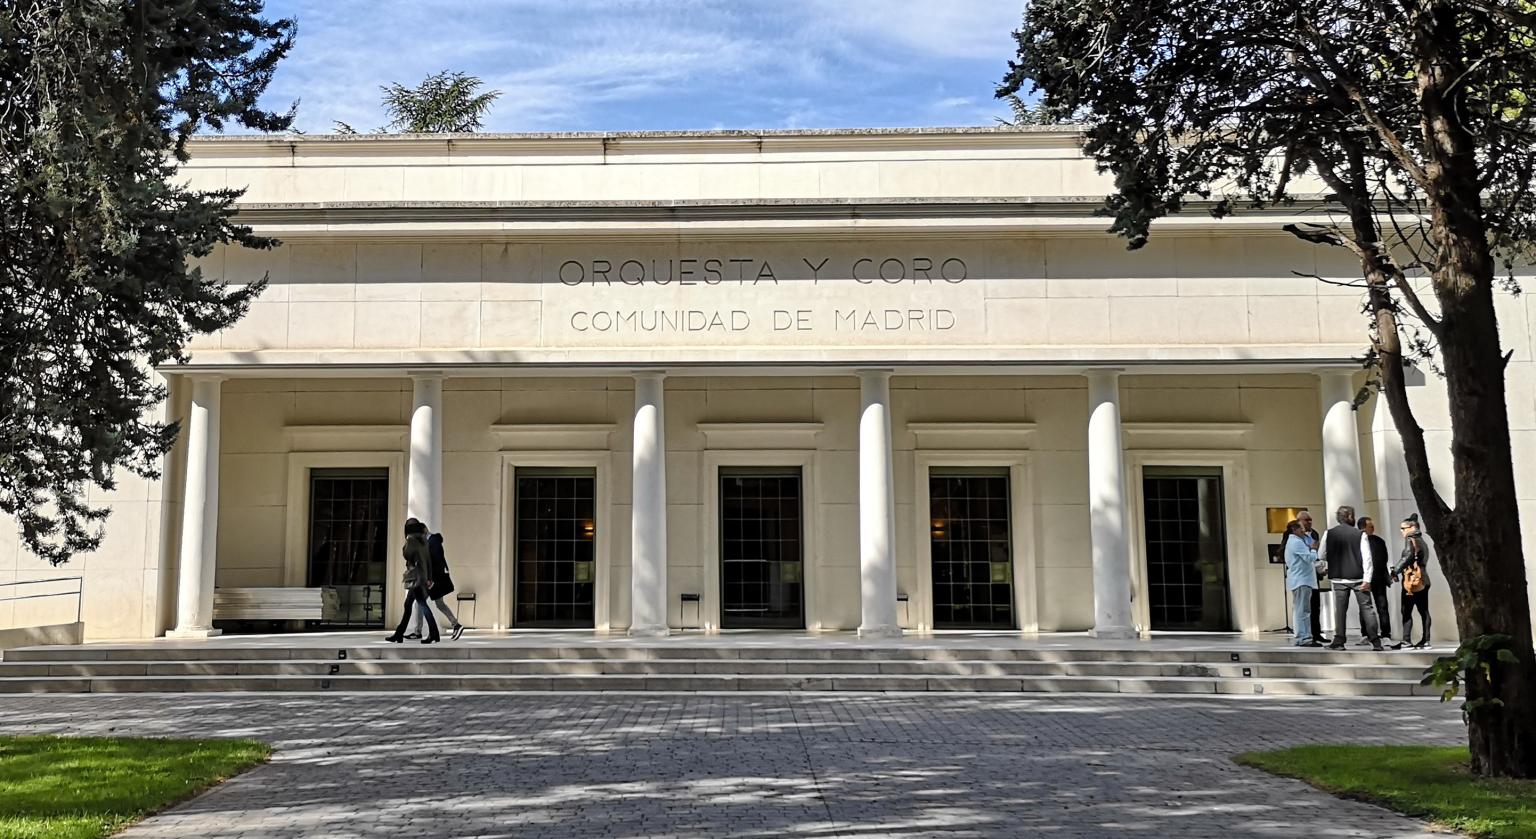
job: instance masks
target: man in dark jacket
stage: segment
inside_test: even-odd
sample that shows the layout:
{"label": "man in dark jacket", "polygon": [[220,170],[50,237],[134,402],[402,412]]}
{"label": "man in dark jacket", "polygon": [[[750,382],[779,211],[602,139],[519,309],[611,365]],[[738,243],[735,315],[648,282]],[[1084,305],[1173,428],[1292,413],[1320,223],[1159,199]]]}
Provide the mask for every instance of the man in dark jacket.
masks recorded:
{"label": "man in dark jacket", "polygon": [[426,607],[427,593],[432,589],[431,558],[426,539],[427,526],[414,518],[406,520],[404,528],[406,538],[403,550],[405,569],[402,580],[406,590],[404,613],[394,633],[384,639],[392,643],[402,643],[409,622],[418,605],[423,610],[429,631],[428,637],[422,640],[423,644],[437,643],[441,638],[435,618]]}
{"label": "man in dark jacket", "polygon": [[1370,590],[1370,581],[1365,558],[1371,553],[1367,538],[1355,525],[1356,520],[1354,508],[1341,505],[1336,514],[1337,524],[1324,534],[1318,557],[1326,562],[1334,596],[1334,615],[1335,633],[1329,649],[1340,650],[1344,648],[1347,637],[1347,614],[1350,595],[1353,594],[1360,610],[1366,636],[1375,650],[1383,650],[1379,635],[1379,624]]}
{"label": "man in dark jacket", "polygon": [[[451,639],[457,641],[462,636],[464,628],[446,601],[447,595],[451,594],[455,589],[446,561],[442,534],[434,533],[426,538],[431,560],[432,584],[427,597],[447,619],[451,630]],[[419,638],[423,616],[418,613],[411,623],[411,632],[406,638]],[[429,608],[424,604],[419,612],[428,612]]]}
{"label": "man in dark jacket", "polygon": [[[1374,520],[1369,517],[1360,517],[1357,524],[1360,529],[1366,536],[1370,551],[1369,557],[1370,565],[1368,569],[1371,593],[1379,623],[1380,637],[1386,640],[1392,639],[1390,616],[1390,607],[1387,593],[1391,583],[1391,565],[1387,544],[1383,538],[1377,535]],[[1361,619],[1361,635],[1367,637],[1363,613]],[[1369,641],[1363,640],[1356,645],[1364,645]]]}

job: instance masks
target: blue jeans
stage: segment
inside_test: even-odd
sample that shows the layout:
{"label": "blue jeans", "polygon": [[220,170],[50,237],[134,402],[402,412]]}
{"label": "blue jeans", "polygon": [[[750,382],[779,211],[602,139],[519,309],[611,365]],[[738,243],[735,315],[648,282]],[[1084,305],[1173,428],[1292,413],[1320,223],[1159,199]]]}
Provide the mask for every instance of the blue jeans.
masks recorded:
{"label": "blue jeans", "polygon": [[1312,610],[1312,600],[1316,589],[1309,586],[1302,586],[1292,590],[1293,608],[1292,625],[1295,630],[1294,646],[1303,646],[1316,640],[1311,636]]}

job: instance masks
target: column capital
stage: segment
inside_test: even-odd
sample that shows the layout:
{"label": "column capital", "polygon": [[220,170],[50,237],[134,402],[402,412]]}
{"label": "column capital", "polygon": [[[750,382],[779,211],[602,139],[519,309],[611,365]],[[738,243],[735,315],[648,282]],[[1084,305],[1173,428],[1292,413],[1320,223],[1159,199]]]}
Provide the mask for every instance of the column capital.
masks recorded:
{"label": "column capital", "polygon": [[889,368],[862,368],[855,371],[856,375],[861,378],[868,377],[882,378],[887,379],[894,375],[894,371]]}
{"label": "column capital", "polygon": [[664,380],[668,374],[666,370],[648,369],[637,369],[631,371],[631,376],[636,379],[653,380]]}
{"label": "column capital", "polygon": [[428,370],[424,371],[416,370],[408,370],[405,375],[414,380],[440,380],[446,377],[445,372],[440,370]]}
{"label": "column capital", "polygon": [[1083,375],[1088,378],[1111,379],[1116,379],[1126,371],[1122,368],[1088,368],[1083,371]]}
{"label": "column capital", "polygon": [[197,372],[181,374],[190,382],[195,383],[221,383],[231,378],[227,374],[221,373],[210,373]]}

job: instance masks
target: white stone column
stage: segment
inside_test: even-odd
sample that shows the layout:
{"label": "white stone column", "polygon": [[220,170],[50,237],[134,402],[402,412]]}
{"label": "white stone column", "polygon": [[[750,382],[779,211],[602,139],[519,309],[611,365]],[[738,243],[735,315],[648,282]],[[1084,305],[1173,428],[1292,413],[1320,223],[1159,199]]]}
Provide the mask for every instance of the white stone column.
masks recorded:
{"label": "white stone column", "polygon": [[860,371],[861,409],[859,428],[859,518],[862,621],[858,631],[860,637],[898,637],[903,633],[897,619],[897,592],[895,550],[895,517],[889,371]]}
{"label": "white stone column", "polygon": [[1320,400],[1323,414],[1322,431],[1322,444],[1325,508],[1322,514],[1313,516],[1321,531],[1335,524],[1335,511],[1341,506],[1347,505],[1355,508],[1357,515],[1363,515],[1364,494],[1358,432],[1353,401],[1356,394],[1351,370],[1319,372]]}
{"label": "white stone column", "polygon": [[167,635],[174,638],[206,638],[220,635],[220,630],[212,628],[219,496],[219,435],[222,376],[193,376],[190,411],[186,421],[187,451],[178,579],[177,624]]}
{"label": "white stone column", "polygon": [[1094,611],[1093,635],[1100,638],[1121,639],[1134,637],[1128,532],[1128,506],[1126,501],[1122,433],[1118,394],[1119,371],[1101,370],[1087,372],[1089,407],[1088,448]]}
{"label": "white stone column", "polygon": [[442,520],[442,392],[443,376],[437,373],[413,375],[413,408],[411,416],[407,503],[407,516],[426,524],[431,532],[441,532],[444,524]]}
{"label": "white stone column", "polygon": [[664,636],[668,634],[667,607],[667,504],[665,472],[664,374],[657,372],[635,373],[633,447],[631,597],[630,636]]}

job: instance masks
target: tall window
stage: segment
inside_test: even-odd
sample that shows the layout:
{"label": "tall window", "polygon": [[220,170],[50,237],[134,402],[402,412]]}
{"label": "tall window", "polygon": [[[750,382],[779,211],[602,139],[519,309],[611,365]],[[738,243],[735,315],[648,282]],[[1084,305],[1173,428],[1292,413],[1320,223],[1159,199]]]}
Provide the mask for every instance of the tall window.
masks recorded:
{"label": "tall window", "polygon": [[1144,520],[1149,607],[1152,630],[1228,631],[1232,630],[1228,590],[1222,478],[1220,468],[1146,467],[1143,474]]}
{"label": "tall window", "polygon": [[804,595],[801,473],[799,467],[745,468],[721,468],[719,479],[721,582],[721,627],[726,628],[804,628]]}
{"label": "tall window", "polygon": [[1009,471],[1007,467],[932,469],[929,478],[930,516],[934,628],[1015,628]]}
{"label": "tall window", "polygon": [[515,470],[515,516],[516,570],[514,623],[519,626],[542,627],[590,627],[594,625],[596,520],[595,513],[595,469],[519,468]]}
{"label": "tall window", "polygon": [[388,532],[388,469],[311,469],[310,474],[310,511],[307,586],[335,589],[340,613],[315,623],[327,626],[383,627],[384,587],[389,543]]}

